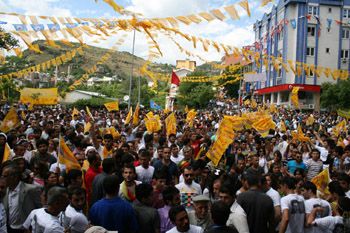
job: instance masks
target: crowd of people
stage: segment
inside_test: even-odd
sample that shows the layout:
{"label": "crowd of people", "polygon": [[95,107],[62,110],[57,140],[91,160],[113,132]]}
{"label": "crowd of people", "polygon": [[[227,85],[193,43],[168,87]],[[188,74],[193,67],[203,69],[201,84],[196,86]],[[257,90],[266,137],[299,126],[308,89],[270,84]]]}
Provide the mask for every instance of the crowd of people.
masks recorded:
{"label": "crowd of people", "polygon": [[[256,111],[250,108],[234,109],[198,110],[193,124],[186,123],[186,112],[175,111],[177,128],[176,133],[167,135],[164,121],[169,113],[158,111],[162,127],[158,132],[148,133],[143,119],[150,110],[140,109],[139,124],[126,123],[127,110],[109,112],[104,109],[91,109],[92,117],[83,109],[73,114],[73,110],[58,105],[53,107],[36,107],[31,110],[17,108],[21,124],[0,135],[0,158],[2,162],[0,182],[0,232],[18,233],[23,232],[39,233],[44,232],[99,232],[116,231],[120,233],[138,232],[151,233],[199,232],[214,233],[254,233],[277,232],[283,233],[322,232],[350,232],[350,143],[349,120],[342,132],[335,132],[334,127],[344,119],[335,113],[309,113],[281,108],[272,114],[277,127],[264,137],[249,127],[236,133],[233,141],[226,150],[217,166],[206,157],[206,152],[217,138],[216,133],[224,114],[239,114],[243,111]],[[81,168],[71,168],[59,158],[62,153],[61,138],[70,149]],[[327,187],[321,187],[313,181],[326,168],[329,172],[330,179]],[[291,135],[300,126],[308,140],[297,140]],[[4,119],[9,108],[2,108],[0,119]],[[311,114],[314,122],[306,124]],[[286,130],[281,130],[281,123],[286,125]]]}

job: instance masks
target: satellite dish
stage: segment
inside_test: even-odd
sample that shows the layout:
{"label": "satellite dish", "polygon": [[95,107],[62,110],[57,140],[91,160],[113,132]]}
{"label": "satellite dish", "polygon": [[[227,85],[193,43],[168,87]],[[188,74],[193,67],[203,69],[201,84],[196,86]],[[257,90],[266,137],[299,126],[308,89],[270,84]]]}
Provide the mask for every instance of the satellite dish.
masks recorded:
{"label": "satellite dish", "polygon": [[129,96],[127,95],[126,94],[123,98],[124,101],[128,101],[129,100]]}

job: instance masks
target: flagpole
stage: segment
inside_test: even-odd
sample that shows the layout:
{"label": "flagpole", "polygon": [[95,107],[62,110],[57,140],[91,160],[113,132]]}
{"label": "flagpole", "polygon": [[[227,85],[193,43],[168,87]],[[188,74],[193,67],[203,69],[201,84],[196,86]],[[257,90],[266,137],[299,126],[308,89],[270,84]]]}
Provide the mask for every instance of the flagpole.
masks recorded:
{"label": "flagpole", "polygon": [[138,76],[138,103],[140,104],[141,89],[141,78],[142,77]]}
{"label": "flagpole", "polygon": [[133,34],[133,38],[132,51],[132,55],[131,72],[129,81],[129,96],[128,105],[128,109],[130,109],[131,103],[131,98],[132,84],[132,80],[134,65],[134,55],[135,41],[135,37],[136,31],[134,28]]}

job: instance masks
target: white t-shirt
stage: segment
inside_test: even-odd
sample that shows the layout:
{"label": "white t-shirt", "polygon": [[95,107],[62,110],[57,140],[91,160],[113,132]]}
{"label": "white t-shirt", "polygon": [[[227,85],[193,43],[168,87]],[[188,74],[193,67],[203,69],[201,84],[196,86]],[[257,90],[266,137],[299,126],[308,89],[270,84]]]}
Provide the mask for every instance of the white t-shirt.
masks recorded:
{"label": "white t-shirt", "polygon": [[[86,217],[82,214],[82,211],[78,211],[73,207],[70,205],[68,205],[65,211],[60,213],[59,218],[60,223],[62,223],[64,228],[66,229],[70,227],[74,227],[72,225],[72,219],[78,215],[83,218],[85,218],[86,225],[85,226],[81,226],[82,229],[87,229],[88,225],[88,221]],[[81,215],[83,216],[80,216]]]}
{"label": "white t-shirt", "polygon": [[320,232],[325,233],[332,233],[337,223],[338,224],[343,224],[343,217],[339,216],[327,216],[327,217],[315,219],[316,220],[312,223],[315,225],[320,228]]}
{"label": "white t-shirt", "polygon": [[233,226],[236,228],[239,233],[249,233],[249,229],[247,221],[247,217],[245,212],[241,206],[235,201],[230,208],[231,213],[230,214],[228,219],[226,225],[230,227]]}
{"label": "white t-shirt", "polygon": [[172,154],[170,158],[172,162],[175,162],[173,163],[177,164],[183,160],[184,158],[184,156],[179,154],[178,155],[177,157],[174,157]]}
{"label": "white t-shirt", "polygon": [[[322,216],[316,216],[316,220],[317,219],[325,217],[333,215],[332,214],[331,208],[330,204],[326,201],[322,199],[318,198],[311,198],[305,201],[305,210],[306,214],[310,214],[315,207],[323,207],[325,210]],[[325,231],[320,228],[321,227],[315,226],[313,226],[305,228],[305,233],[321,233]]]}
{"label": "white t-shirt", "polygon": [[0,233],[7,233],[7,228],[6,221],[7,217],[6,219],[6,213],[3,205],[0,201]]}
{"label": "white t-shirt", "polygon": [[289,220],[288,225],[285,233],[304,232],[305,211],[305,206],[303,197],[297,194],[288,194],[288,195],[281,198],[281,209],[282,213],[285,210],[289,210]]}
{"label": "white t-shirt", "polygon": [[143,183],[151,184],[154,172],[154,168],[153,166],[149,166],[146,170],[142,165],[140,165],[136,167],[137,180],[141,181]]}
{"label": "white t-shirt", "polygon": [[188,231],[184,232],[179,232],[176,227],[176,226],[174,227],[170,230],[165,233],[203,233],[204,231],[201,227],[193,225],[190,225],[190,229]]}
{"label": "white t-shirt", "polygon": [[60,223],[58,217],[56,217],[46,212],[45,208],[39,208],[41,209],[36,209],[31,212],[22,226],[26,229],[30,229],[28,228],[32,227],[32,232],[54,233],[60,233],[64,232],[64,228]]}
{"label": "white t-shirt", "polygon": [[277,191],[272,188],[270,188],[266,193],[273,201],[273,203],[274,207],[282,205],[281,204],[281,199],[280,195]]}

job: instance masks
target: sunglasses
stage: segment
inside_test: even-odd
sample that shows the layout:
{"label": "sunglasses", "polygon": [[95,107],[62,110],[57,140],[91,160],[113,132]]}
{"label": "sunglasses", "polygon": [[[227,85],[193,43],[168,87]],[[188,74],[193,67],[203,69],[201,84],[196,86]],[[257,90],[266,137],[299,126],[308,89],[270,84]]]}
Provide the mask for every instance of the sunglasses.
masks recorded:
{"label": "sunglasses", "polygon": [[191,174],[184,174],[185,177],[193,177],[195,175]]}

